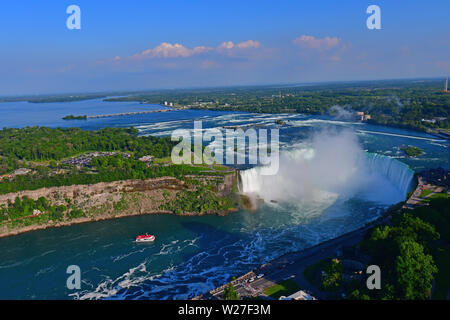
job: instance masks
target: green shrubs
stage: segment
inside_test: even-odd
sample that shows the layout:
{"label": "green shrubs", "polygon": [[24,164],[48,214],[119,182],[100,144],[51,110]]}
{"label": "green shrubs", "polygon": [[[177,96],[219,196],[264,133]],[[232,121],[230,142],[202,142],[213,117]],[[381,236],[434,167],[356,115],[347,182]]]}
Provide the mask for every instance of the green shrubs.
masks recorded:
{"label": "green shrubs", "polygon": [[322,286],[323,290],[328,291],[337,291],[340,287],[342,283],[342,279],[343,269],[341,264],[335,259],[330,259],[328,263],[326,265],[324,269],[324,274],[322,278]]}
{"label": "green shrubs", "polygon": [[238,300],[240,299],[238,294],[233,285],[230,283],[224,290],[224,295],[223,299],[226,300]]}
{"label": "green shrubs", "polygon": [[233,203],[230,198],[217,196],[214,192],[203,186],[194,191],[183,191],[178,193],[175,199],[162,205],[160,209],[170,211],[176,214],[180,214],[188,212],[191,213],[206,213],[216,211],[222,211],[231,209],[233,207]]}

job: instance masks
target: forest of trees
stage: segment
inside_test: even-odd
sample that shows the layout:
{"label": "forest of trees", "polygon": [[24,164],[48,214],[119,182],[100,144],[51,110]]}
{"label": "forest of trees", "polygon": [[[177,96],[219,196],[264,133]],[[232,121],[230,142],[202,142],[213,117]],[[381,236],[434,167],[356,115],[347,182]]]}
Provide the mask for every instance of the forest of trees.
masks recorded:
{"label": "forest of trees", "polygon": [[[55,222],[62,221],[64,218],[66,211],[69,218],[74,218],[84,216],[84,213],[80,210],[72,210],[67,213],[67,207],[63,205],[52,205],[46,198],[42,197],[36,200],[26,197],[21,198],[17,197],[14,202],[8,203],[8,205],[0,205],[0,224],[8,221],[12,227],[34,224],[46,223],[51,220]],[[34,210],[38,210],[39,214],[33,216]]]}
{"label": "forest of trees", "polygon": [[131,179],[147,179],[168,176],[184,179],[186,175],[220,175],[220,173],[210,172],[206,171],[204,167],[200,167],[181,164],[182,165],[158,165],[148,166],[142,162],[131,158],[127,158],[120,154],[112,156],[94,158],[91,163],[91,167],[78,169],[74,167],[64,166],[65,172],[55,174],[52,168],[44,166],[33,166],[34,174],[20,175],[11,180],[4,181],[0,183],[0,194],[4,194],[24,190],[34,190],[45,187],[64,186],[84,184],[93,184],[101,182],[108,182]]}
{"label": "forest of trees", "polygon": [[64,120],[87,120],[87,116],[86,115],[76,116],[72,115],[68,115],[61,118]]}
{"label": "forest of trees", "polygon": [[88,151],[114,151],[133,152],[137,157],[150,154],[156,157],[165,157],[170,155],[174,143],[170,141],[170,137],[163,138],[148,136],[142,136],[138,137],[138,130],[134,128],[106,128],[96,131],[89,131],[78,128],[59,128],[53,129],[45,127],[28,127],[23,129],[5,128],[0,131],[0,155],[7,158],[34,161],[59,160]]}
{"label": "forest of trees", "polygon": [[445,299],[449,285],[448,272],[450,268],[450,261],[447,248],[450,240],[450,200],[447,196],[430,200],[428,206],[417,207],[413,210],[393,215],[391,225],[378,226],[368,233],[361,246],[362,250],[370,255],[372,263],[380,266],[383,274],[382,279],[382,289],[369,291],[364,287],[353,289],[348,297],[358,299],[372,298],[379,299],[427,299],[431,296],[432,280],[436,278],[435,298]]}
{"label": "forest of trees", "polygon": [[46,161],[56,161],[84,153],[90,151],[118,151],[131,153],[136,158],[150,154],[155,157],[166,157],[170,155],[172,148],[175,144],[167,137],[138,136],[138,130],[134,128],[106,128],[96,131],[89,131],[78,128],[59,128],[53,129],[45,127],[27,127],[22,129],[6,128],[0,131],[0,174],[4,174],[12,171],[20,167],[27,167],[29,161],[39,162]]}
{"label": "forest of trees", "polygon": [[[370,114],[372,123],[422,130],[429,128],[449,128],[450,94],[442,92],[444,80],[387,80],[385,81],[371,81],[295,86],[268,86],[187,90],[159,91],[132,95],[125,97],[106,99],[110,101],[139,101],[147,103],[163,103],[163,101],[171,101],[177,105],[200,109],[255,112],[260,113],[288,113],[292,112],[321,115],[332,115],[332,107],[337,105],[355,111],[362,111]],[[435,122],[423,122],[422,119],[435,119]]]}

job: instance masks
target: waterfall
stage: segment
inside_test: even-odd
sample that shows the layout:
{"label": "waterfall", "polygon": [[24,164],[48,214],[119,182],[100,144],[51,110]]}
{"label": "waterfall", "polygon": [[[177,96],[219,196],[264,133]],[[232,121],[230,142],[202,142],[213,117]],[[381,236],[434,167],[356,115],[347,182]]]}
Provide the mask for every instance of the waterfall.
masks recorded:
{"label": "waterfall", "polygon": [[[349,165],[337,167],[333,173],[322,168],[330,165],[321,163],[319,168],[313,165],[316,159],[311,159],[311,164],[301,160],[294,164],[286,164],[287,169],[283,168],[283,162],[280,163],[280,172],[274,176],[264,176],[260,174],[260,168],[256,167],[246,170],[240,171],[240,181],[239,188],[242,193],[255,194],[267,200],[281,198],[286,194],[292,199],[307,198],[312,196],[314,190],[342,194],[346,193],[347,197],[354,195],[359,191],[373,187],[371,193],[381,197],[383,192],[389,194],[388,187],[393,189],[397,195],[397,200],[405,199],[412,186],[414,171],[401,161],[382,155],[372,153],[362,152],[360,158]],[[331,164],[336,159],[329,159]]]}
{"label": "waterfall", "polygon": [[406,199],[407,193],[411,190],[413,182],[414,172],[408,165],[398,160],[382,155],[374,153],[367,153],[367,167],[370,172],[380,174],[387,178],[390,182],[394,184],[396,187],[402,194]]}

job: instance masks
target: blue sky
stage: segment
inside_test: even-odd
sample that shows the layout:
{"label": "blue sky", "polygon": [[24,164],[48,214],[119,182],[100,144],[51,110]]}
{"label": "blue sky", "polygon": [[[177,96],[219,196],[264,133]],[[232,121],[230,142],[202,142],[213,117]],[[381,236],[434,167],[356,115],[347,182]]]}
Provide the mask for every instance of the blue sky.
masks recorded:
{"label": "blue sky", "polygon": [[[29,94],[113,90],[133,90],[167,88],[352,80],[396,78],[443,77],[450,74],[450,1],[398,1],[335,1],[327,0],[309,1],[197,0],[136,0],[120,1],[81,0],[61,1],[43,0],[35,1],[11,0],[0,3],[0,95]],[[366,26],[366,7],[376,3],[381,9],[381,30],[369,30]],[[68,30],[66,26],[66,8],[73,3],[81,8],[81,30]]]}

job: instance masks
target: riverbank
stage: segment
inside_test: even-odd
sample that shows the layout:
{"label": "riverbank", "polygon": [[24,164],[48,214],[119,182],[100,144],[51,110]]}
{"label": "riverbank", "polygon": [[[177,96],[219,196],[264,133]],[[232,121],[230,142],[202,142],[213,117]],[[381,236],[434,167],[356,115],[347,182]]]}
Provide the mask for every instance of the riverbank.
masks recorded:
{"label": "riverbank", "polygon": [[[147,215],[166,214],[173,215],[172,211],[164,210],[156,210],[151,212],[137,212],[129,214],[125,213],[117,214],[113,216],[105,214],[93,217],[85,218],[80,218],[69,221],[56,223],[57,224],[51,223],[43,225],[34,225],[15,230],[10,231],[6,233],[0,233],[0,238],[2,238],[19,235],[28,232],[48,229],[49,228],[56,228],[69,226],[77,224],[89,223],[94,222],[130,217],[142,215]],[[234,208],[229,210],[221,211],[212,211],[207,213],[191,212],[187,212],[177,215],[182,216],[192,216],[213,215],[224,216],[238,211],[238,208]]]}
{"label": "riverbank", "polygon": [[[244,274],[237,277],[230,282],[233,286],[241,299],[244,298],[252,299],[256,297],[263,298],[268,298],[265,293],[267,289],[283,281],[290,280],[294,281],[302,290],[311,294],[318,299],[326,299],[328,295],[305,278],[304,272],[307,267],[331,256],[335,256],[340,248],[353,246],[361,242],[368,230],[379,224],[389,223],[392,217],[392,212],[397,210],[402,207],[398,204],[388,209],[378,218],[357,229],[301,250],[286,253]],[[223,299],[224,291],[229,284],[227,283],[194,298],[192,300],[215,299]],[[410,194],[414,194],[421,191],[422,184],[418,183]],[[401,205],[407,204],[405,200]]]}
{"label": "riverbank", "polygon": [[[407,209],[412,210],[416,208],[427,204],[426,199],[442,193],[446,189],[435,185],[427,184],[427,179],[424,178],[425,171],[417,176],[418,180],[414,190],[410,192],[410,197],[405,201],[393,206],[384,212],[379,218],[368,223],[362,227],[337,237],[320,243],[308,248],[284,254],[244,274],[239,276],[230,282],[233,286],[241,299],[253,299],[256,297],[262,299],[272,299],[266,295],[267,289],[288,280],[294,282],[302,291],[306,292],[319,299],[334,299],[337,297],[332,293],[324,291],[305,277],[305,271],[308,266],[314,265],[331,257],[340,257],[344,247],[348,248],[356,246],[362,241],[369,230],[378,225],[392,225],[392,216],[403,209]],[[223,299],[224,291],[230,283],[227,283],[206,293],[194,298],[194,300],[211,299]],[[438,263],[446,263],[439,260],[442,259],[440,252],[437,259]],[[360,255],[361,260],[367,262],[368,256],[363,259],[364,255]],[[423,196],[423,190],[430,190],[430,192]],[[447,173],[442,170],[430,170],[434,172],[437,171]],[[445,280],[441,282],[445,285]]]}
{"label": "riverbank", "polygon": [[[318,288],[305,279],[303,273],[306,267],[312,264],[334,255],[338,249],[343,246],[352,246],[360,242],[363,238],[367,231],[376,225],[389,221],[390,215],[387,210],[385,215],[369,223],[362,227],[344,234],[335,238],[324,241],[311,247],[296,251],[286,253],[244,274],[237,277],[230,282],[238,293],[240,298],[254,298],[255,296],[264,297],[264,291],[268,288],[284,280],[291,279],[300,286],[302,290],[310,292],[317,298],[322,299],[326,298],[325,294]],[[206,293],[192,299],[194,300],[223,299],[224,290],[229,284],[227,283]]]}
{"label": "riverbank", "polygon": [[[27,201],[33,203],[43,199],[48,202],[51,207],[64,208],[59,219],[55,219],[50,210],[46,212],[35,208],[31,208],[32,214],[26,215],[19,218],[6,220],[0,223],[0,238],[53,227],[59,227],[77,224],[139,215],[156,214],[174,214],[182,216],[219,215],[223,216],[238,210],[240,205],[240,198],[234,193],[237,175],[233,172],[222,177],[212,176],[188,176],[189,181],[196,179],[197,183],[215,188],[204,192],[205,196],[216,201],[218,205],[196,210],[184,210],[175,212],[168,208],[168,204],[179,201],[182,196],[191,201],[191,194],[195,194],[203,186],[195,185],[173,177],[165,177],[142,180],[128,180],[88,185],[78,185],[44,188],[0,195],[0,205],[7,208],[16,206],[18,198],[20,202]],[[70,213],[75,211],[81,213],[76,216]]]}

